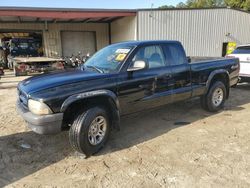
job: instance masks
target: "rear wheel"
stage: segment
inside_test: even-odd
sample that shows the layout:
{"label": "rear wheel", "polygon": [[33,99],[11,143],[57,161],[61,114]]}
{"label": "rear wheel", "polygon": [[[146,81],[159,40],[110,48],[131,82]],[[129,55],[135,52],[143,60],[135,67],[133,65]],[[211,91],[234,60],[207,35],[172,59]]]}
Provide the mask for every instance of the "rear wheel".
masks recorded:
{"label": "rear wheel", "polygon": [[201,106],[206,110],[212,112],[216,112],[222,109],[224,105],[227,93],[226,88],[224,83],[220,81],[217,81],[213,83],[206,95],[202,96],[201,99]]}
{"label": "rear wheel", "polygon": [[110,132],[110,123],[106,110],[103,109],[105,108],[97,107],[93,107],[83,112],[77,116],[72,125],[69,132],[69,140],[72,147],[79,152],[83,153],[87,156],[89,156],[97,152],[103,147],[107,140]]}

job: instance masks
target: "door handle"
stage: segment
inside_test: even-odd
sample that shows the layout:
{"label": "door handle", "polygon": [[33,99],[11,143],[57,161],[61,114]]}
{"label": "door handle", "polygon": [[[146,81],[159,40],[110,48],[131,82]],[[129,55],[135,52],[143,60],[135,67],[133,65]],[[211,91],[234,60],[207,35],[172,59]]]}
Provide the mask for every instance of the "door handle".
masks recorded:
{"label": "door handle", "polygon": [[148,90],[152,88],[152,85],[146,84],[142,84],[144,85],[139,85],[140,90],[141,89],[145,89]]}
{"label": "door handle", "polygon": [[164,78],[165,80],[168,79],[172,78],[172,75],[170,73],[168,76],[167,74]]}

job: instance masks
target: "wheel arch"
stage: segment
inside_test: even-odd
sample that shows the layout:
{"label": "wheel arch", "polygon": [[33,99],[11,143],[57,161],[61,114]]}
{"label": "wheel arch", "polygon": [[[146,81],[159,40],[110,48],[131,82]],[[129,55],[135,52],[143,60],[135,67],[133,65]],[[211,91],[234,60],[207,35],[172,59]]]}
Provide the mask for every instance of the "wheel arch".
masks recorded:
{"label": "wheel arch", "polygon": [[111,116],[112,128],[117,129],[115,130],[120,130],[120,108],[118,99],[114,92],[113,92],[109,90],[95,90],[97,91],[93,91],[76,94],[69,97],[65,100],[61,107],[60,112],[63,112],[66,119],[70,115],[72,115],[72,111],[76,110],[79,111],[79,107],[81,107],[81,109],[92,106],[97,105],[104,106],[108,111]]}
{"label": "wheel arch", "polygon": [[225,85],[227,91],[227,95],[226,98],[230,97],[229,96],[230,88],[230,82],[229,75],[228,71],[227,71],[223,69],[218,69],[220,70],[216,70],[212,72],[211,72],[206,83],[206,91],[207,93],[212,84],[216,81],[222,81]]}

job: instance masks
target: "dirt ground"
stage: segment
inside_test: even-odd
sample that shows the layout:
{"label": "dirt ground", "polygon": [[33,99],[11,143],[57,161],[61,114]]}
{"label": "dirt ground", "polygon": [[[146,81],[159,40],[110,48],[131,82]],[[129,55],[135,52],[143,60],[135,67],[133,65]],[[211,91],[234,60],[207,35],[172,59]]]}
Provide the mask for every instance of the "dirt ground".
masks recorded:
{"label": "dirt ground", "polygon": [[206,112],[200,108],[199,99],[175,104],[138,114],[122,118],[121,131],[112,133],[109,141],[104,149],[98,154],[87,159],[73,151],[69,145],[67,132],[52,136],[37,135],[29,130],[23,120],[15,111],[16,91],[16,84],[25,77],[14,77],[12,73],[8,72],[0,81],[0,187],[119,187],[250,187],[250,89],[250,85],[241,85],[237,88],[231,90],[230,99],[226,102],[224,111],[216,114]]}

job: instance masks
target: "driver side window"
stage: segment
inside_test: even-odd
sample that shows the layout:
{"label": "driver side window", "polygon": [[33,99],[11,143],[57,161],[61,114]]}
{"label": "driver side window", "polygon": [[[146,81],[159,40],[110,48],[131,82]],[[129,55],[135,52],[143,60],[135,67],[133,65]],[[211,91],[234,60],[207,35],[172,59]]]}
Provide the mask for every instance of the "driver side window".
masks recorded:
{"label": "driver side window", "polygon": [[162,67],[165,66],[164,55],[163,55],[161,47],[157,45],[151,45],[153,46],[148,46],[140,48],[135,55],[132,60],[133,64],[136,61],[141,61],[141,60],[146,62],[149,69],[154,68]]}

